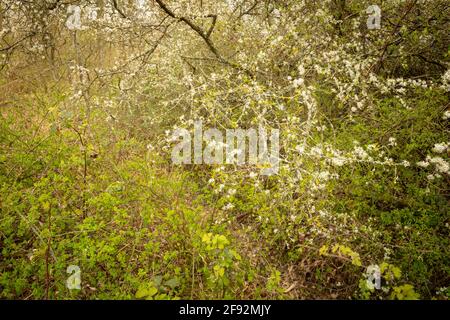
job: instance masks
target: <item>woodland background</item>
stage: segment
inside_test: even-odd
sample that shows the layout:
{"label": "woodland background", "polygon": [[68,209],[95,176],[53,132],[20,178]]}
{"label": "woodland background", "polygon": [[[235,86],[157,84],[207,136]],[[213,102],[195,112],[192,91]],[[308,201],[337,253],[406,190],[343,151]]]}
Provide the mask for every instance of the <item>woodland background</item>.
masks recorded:
{"label": "woodland background", "polygon": [[[139,1],[109,0],[87,1],[51,0],[30,1],[0,0],[0,298],[8,299],[446,299],[450,296],[449,251],[449,96],[450,84],[449,57],[450,3],[444,0],[324,0],[227,0],[157,0]],[[171,163],[172,130],[189,127],[200,118],[206,127],[246,129],[260,125],[281,130],[280,172],[270,177],[260,175],[260,169],[252,166],[176,166]],[[381,10],[381,29],[367,29],[368,7],[377,4]],[[68,290],[69,265],[80,266],[81,290]],[[373,268],[381,270],[381,288],[376,288],[367,281]],[[69,5],[80,6],[81,28],[69,28],[75,21]]]}

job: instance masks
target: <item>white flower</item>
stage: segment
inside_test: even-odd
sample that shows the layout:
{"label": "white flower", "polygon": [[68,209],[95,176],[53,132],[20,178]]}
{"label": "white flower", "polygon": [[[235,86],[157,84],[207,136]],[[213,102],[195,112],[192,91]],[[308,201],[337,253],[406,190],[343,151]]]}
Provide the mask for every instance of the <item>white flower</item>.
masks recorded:
{"label": "white flower", "polygon": [[354,154],[358,157],[362,159],[366,159],[368,156],[367,152],[361,147],[355,147],[354,150]]}
{"label": "white flower", "polygon": [[298,68],[299,73],[300,75],[304,75],[305,73],[305,69],[303,65],[299,65]]}
{"label": "white flower", "polygon": [[328,171],[322,171],[324,172],[320,172],[317,176],[318,179],[322,181],[326,181],[329,180],[330,174]]}
{"label": "white flower", "polygon": [[402,164],[404,167],[409,167],[410,165],[410,163],[408,161],[404,160],[403,159]]}
{"label": "white flower", "polygon": [[306,150],[305,149],[304,145],[297,145],[296,147],[296,151],[300,153],[302,153]]}
{"label": "white flower", "polygon": [[441,153],[445,152],[448,148],[449,147],[449,143],[437,143],[439,144],[435,144],[434,148],[431,150],[436,153]]}
{"label": "white flower", "polygon": [[426,168],[429,166],[429,163],[425,161],[419,161],[421,162],[417,162],[417,166],[421,167]]}
{"label": "white flower", "polygon": [[363,102],[362,101],[358,101],[357,103],[357,107],[360,109],[364,108],[363,107]]}
{"label": "white flower", "polygon": [[215,182],[215,179],[212,178],[208,180],[208,184],[211,184]]}
{"label": "white flower", "polygon": [[222,210],[230,210],[234,208],[234,205],[231,203],[229,203],[223,207]]}
{"label": "white flower", "polygon": [[236,189],[229,189],[228,192],[229,195],[231,196],[235,194],[236,194]]}
{"label": "white flower", "polygon": [[396,138],[392,137],[389,138],[389,144],[387,145],[392,146],[397,146]]}
{"label": "white flower", "polygon": [[446,110],[448,111],[445,111],[443,116],[442,117],[443,121],[444,120],[450,119],[450,110]]}
{"label": "white flower", "polygon": [[442,80],[445,86],[446,84],[448,89],[449,86],[450,84],[450,70],[449,68],[443,76],[442,75]]}
{"label": "white flower", "polygon": [[322,149],[319,147],[315,147],[311,148],[310,152],[312,156],[321,157],[323,154]]}
{"label": "white flower", "polygon": [[440,157],[435,157],[428,160],[432,163],[436,165],[436,170],[442,173],[448,173],[450,168],[449,164],[444,160]]}
{"label": "white flower", "polygon": [[343,166],[345,164],[346,160],[342,158],[332,158],[332,164],[339,167]]}
{"label": "white flower", "polygon": [[251,177],[252,179],[257,177],[257,173],[253,172],[252,171],[249,175],[250,179]]}
{"label": "white flower", "polygon": [[297,78],[299,79],[295,79],[292,84],[294,88],[296,88],[302,85],[303,85],[304,81],[304,79],[302,78]]}

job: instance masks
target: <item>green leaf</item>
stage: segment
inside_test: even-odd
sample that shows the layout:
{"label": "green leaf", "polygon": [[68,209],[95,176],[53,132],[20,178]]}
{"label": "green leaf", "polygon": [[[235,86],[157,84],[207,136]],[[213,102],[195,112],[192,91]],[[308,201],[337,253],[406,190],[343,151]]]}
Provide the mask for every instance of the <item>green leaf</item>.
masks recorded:
{"label": "green leaf", "polygon": [[177,278],[173,278],[171,279],[166,281],[164,284],[169,287],[173,289],[179,285],[179,282]]}
{"label": "green leaf", "polygon": [[137,299],[148,298],[154,296],[158,291],[159,290],[154,287],[146,288],[142,287],[140,288],[139,288],[135,295]]}
{"label": "green leaf", "polygon": [[159,276],[155,276],[153,280],[153,282],[155,286],[155,287],[159,287],[161,285],[162,281],[162,276],[158,275]]}
{"label": "green leaf", "polygon": [[148,289],[147,292],[148,292],[147,295],[151,297],[155,295],[158,291],[155,287],[152,287]]}
{"label": "green leaf", "polygon": [[135,295],[136,298],[140,299],[145,297],[146,295],[147,297],[148,292],[146,288],[139,288]]}

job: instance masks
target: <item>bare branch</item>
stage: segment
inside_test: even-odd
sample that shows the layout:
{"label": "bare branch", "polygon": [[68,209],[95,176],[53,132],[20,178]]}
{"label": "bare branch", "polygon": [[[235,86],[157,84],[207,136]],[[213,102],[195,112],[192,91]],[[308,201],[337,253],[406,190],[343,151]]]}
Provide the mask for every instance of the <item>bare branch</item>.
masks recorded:
{"label": "bare branch", "polygon": [[[253,77],[253,75],[249,70],[245,69],[241,66],[228,60],[221,55],[210,38],[210,35],[212,31],[212,26],[206,34],[199,26],[197,26],[194,22],[188,18],[183,16],[179,17],[169,8],[167,6],[162,0],[155,0],[162,10],[166,13],[173,18],[183,22],[189,26],[193,30],[202,38],[208,47],[211,52],[215,55],[219,62],[244,72],[251,77]],[[217,18],[212,22],[214,22],[213,27]]]}
{"label": "bare branch", "polygon": [[123,12],[118,6],[117,0],[112,0],[113,6],[116,11],[120,14],[122,18],[127,18],[127,17]]}
{"label": "bare branch", "polygon": [[211,17],[212,19],[211,25],[206,35],[207,38],[210,38],[211,35],[215,26],[217,19],[217,15],[210,15],[207,17]]}

